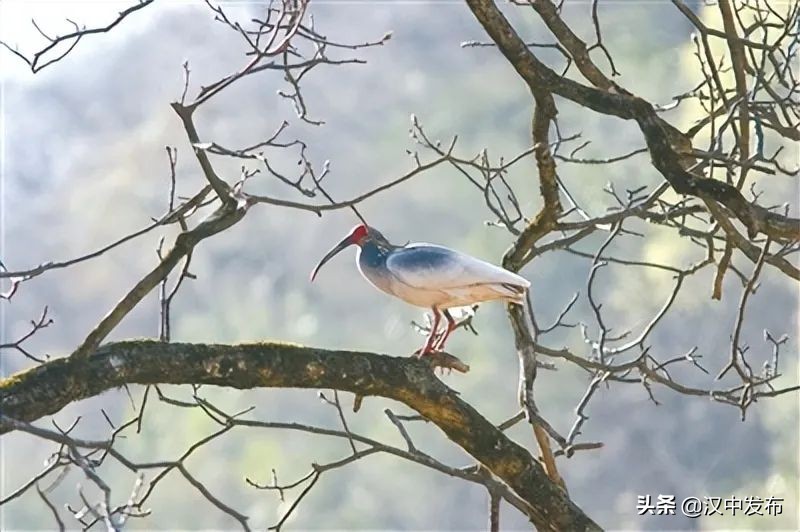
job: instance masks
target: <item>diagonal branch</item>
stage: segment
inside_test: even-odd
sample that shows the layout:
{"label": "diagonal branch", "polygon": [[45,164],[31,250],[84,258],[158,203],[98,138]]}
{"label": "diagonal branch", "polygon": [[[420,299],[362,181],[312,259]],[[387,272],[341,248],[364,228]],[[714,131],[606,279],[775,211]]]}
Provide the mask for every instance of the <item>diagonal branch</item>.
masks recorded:
{"label": "diagonal branch", "polygon": [[242,219],[246,212],[246,206],[240,207],[223,202],[223,205],[192,229],[179,234],[172,249],[166,254],[161,262],[135,285],[100,322],[87,336],[79,347],[74,351],[73,356],[80,358],[89,356],[133,308],[151,291],[162,282],[184,257],[190,254],[198,243],[204,239],[228,228]]}
{"label": "diagonal branch", "polygon": [[192,115],[195,107],[187,107],[178,102],[173,102],[171,105],[181,120],[190,142],[193,148],[204,175],[217,195],[223,203],[230,203],[233,199],[230,194],[230,186],[221,178],[217,174],[212,165],[205,151],[200,146],[200,139],[194,123]]}
{"label": "diagonal branch", "polygon": [[775,48],[776,44],[770,45],[741,38],[735,35],[732,36],[722,31],[707,27],[693,11],[682,0],[672,0],[673,5],[702,33],[734,41],[741,45],[756,49],[770,50]]}
{"label": "diagonal branch", "polygon": [[[115,20],[105,26],[87,29],[85,26],[81,28],[77,23],[70,21],[75,28],[75,31],[52,38],[43,33],[34,20],[32,23],[42,36],[49,40],[49,44],[37,52],[30,58],[21,52],[0,40],[1,45],[26,63],[34,74],[46,67],[59,61],[71,52],[84,36],[109,32],[131,14],[144,8],[153,3],[155,0],[139,0],[138,3],[120,12]],[[67,49],[59,55],[42,63],[42,58],[61,44],[67,45]]]}
{"label": "diagonal branch", "polygon": [[[503,264],[517,272],[524,264],[524,257],[542,237],[554,229],[562,209],[559,196],[559,189],[555,163],[549,142],[549,132],[551,124],[556,119],[557,111],[553,97],[549,91],[533,88],[532,93],[535,103],[535,107],[532,120],[532,137],[539,178],[540,194],[543,200],[543,205],[539,213],[523,231],[509,250],[505,253]],[[558,485],[566,490],[565,482],[558,472],[548,435],[540,423],[534,400],[534,381],[536,377],[537,358],[534,348],[535,342],[527,328],[525,318],[520,306],[509,305],[508,312],[514,334],[520,367],[519,388],[519,401],[525,412],[528,421],[533,427],[534,435],[539,446],[548,476]]]}
{"label": "diagonal branch", "polygon": [[[534,457],[507,437],[451,389],[438,380],[427,363],[413,358],[398,358],[369,353],[334,351],[281,343],[266,343],[243,345],[167,344],[145,340],[122,342],[104,345],[90,358],[68,357],[49,362],[0,381],[0,407],[5,417],[27,422],[55,413],[68,404],[125,384],[207,384],[243,389],[261,387],[302,388],[332,388],[367,396],[380,396],[403,402],[440,428],[448,438],[481,463],[532,506],[532,522],[540,530],[601,530],[561,489],[551,482]],[[0,434],[14,429],[6,422],[2,422]]]}
{"label": "diagonal branch", "polygon": [[676,192],[718,202],[726,206],[747,227],[749,235],[753,237],[759,232],[763,232],[775,240],[800,240],[800,219],[773,213],[748,202],[736,187],[721,181],[704,178],[686,170],[685,156],[691,149],[691,142],[673,126],[658,116],[651,103],[621,89],[603,90],[585,85],[559,75],[539,60],[530,50],[492,0],[465,0],[469,7],[482,26],[520,76],[532,90],[546,90],[600,113],[636,121],[645,137],[653,165],[664,177]]}
{"label": "diagonal branch", "polygon": [[578,37],[560,16],[558,8],[548,0],[532,0],[530,4],[552,32],[556,36],[572,57],[581,74],[595,86],[606,91],[619,90],[615,83],[607,78],[591,59],[586,43]]}
{"label": "diagonal branch", "polygon": [[[745,162],[749,157],[750,134],[749,129],[749,117],[746,75],[746,71],[749,67],[745,56],[744,45],[738,39],[732,8],[728,0],[719,0],[718,6],[721,12],[725,31],[731,56],[736,86],[739,109],[740,136],[739,141],[739,159]],[[744,179],[740,177],[737,188],[741,188]],[[742,177],[746,176],[746,170],[742,168]]]}

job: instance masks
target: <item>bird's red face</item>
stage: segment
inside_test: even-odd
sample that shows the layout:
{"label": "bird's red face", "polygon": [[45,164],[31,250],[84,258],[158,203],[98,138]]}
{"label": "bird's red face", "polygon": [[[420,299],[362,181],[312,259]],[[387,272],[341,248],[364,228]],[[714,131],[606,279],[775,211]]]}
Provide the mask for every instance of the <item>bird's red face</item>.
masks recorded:
{"label": "bird's red face", "polygon": [[351,243],[356,245],[360,245],[363,241],[368,235],[369,231],[366,225],[361,224],[353,228],[349,236]]}
{"label": "bird's red face", "polygon": [[311,273],[310,280],[313,282],[317,274],[323,265],[337,254],[351,245],[357,245],[361,246],[369,234],[369,228],[365,225],[361,224],[356,227],[324,256]]}

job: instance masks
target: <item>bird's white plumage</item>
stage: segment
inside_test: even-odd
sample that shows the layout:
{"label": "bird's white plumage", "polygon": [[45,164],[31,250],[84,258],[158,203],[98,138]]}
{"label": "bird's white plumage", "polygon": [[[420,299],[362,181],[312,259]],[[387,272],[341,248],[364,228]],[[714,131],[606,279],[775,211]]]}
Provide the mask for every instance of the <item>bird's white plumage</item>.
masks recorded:
{"label": "bird's white plumage", "polygon": [[386,261],[386,267],[392,278],[388,286],[381,288],[412,304],[425,307],[447,308],[468,305],[479,302],[500,299],[521,302],[524,291],[529,288],[530,282],[522,277],[502,268],[476,258],[445,247],[424,243],[414,243],[392,252]]}
{"label": "bird's white plumage", "polygon": [[[445,247],[426,243],[413,243],[395,251],[387,259],[386,263],[388,270],[404,283],[417,288],[435,289],[464,287],[477,284],[494,283],[504,283],[526,288],[530,287],[530,282],[522,277],[495,265]],[[426,267],[425,262],[417,260],[413,255],[420,251],[432,254],[439,260]]]}

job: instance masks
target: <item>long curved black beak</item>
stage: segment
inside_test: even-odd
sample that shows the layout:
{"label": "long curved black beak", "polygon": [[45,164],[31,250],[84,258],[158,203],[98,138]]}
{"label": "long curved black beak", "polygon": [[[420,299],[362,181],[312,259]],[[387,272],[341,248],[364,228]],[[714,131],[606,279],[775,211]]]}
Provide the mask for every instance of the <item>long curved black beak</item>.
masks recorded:
{"label": "long curved black beak", "polygon": [[313,282],[315,278],[322,266],[337,254],[348,247],[353,244],[352,237],[348,235],[328,252],[320,261],[317,265],[312,272],[310,277],[310,281]]}

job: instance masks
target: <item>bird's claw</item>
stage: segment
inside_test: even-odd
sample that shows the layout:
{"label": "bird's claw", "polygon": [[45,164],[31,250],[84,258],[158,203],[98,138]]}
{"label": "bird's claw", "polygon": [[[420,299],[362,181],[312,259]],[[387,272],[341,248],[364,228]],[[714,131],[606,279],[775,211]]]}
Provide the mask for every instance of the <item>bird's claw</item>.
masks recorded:
{"label": "bird's claw", "polygon": [[444,374],[444,370],[447,369],[449,375],[454,370],[461,373],[466,373],[470,370],[470,366],[461,361],[460,359],[450,354],[443,351],[428,351],[426,352],[421,349],[417,349],[414,354],[417,358],[428,361],[431,365],[433,369],[440,368],[442,369],[442,375]]}

